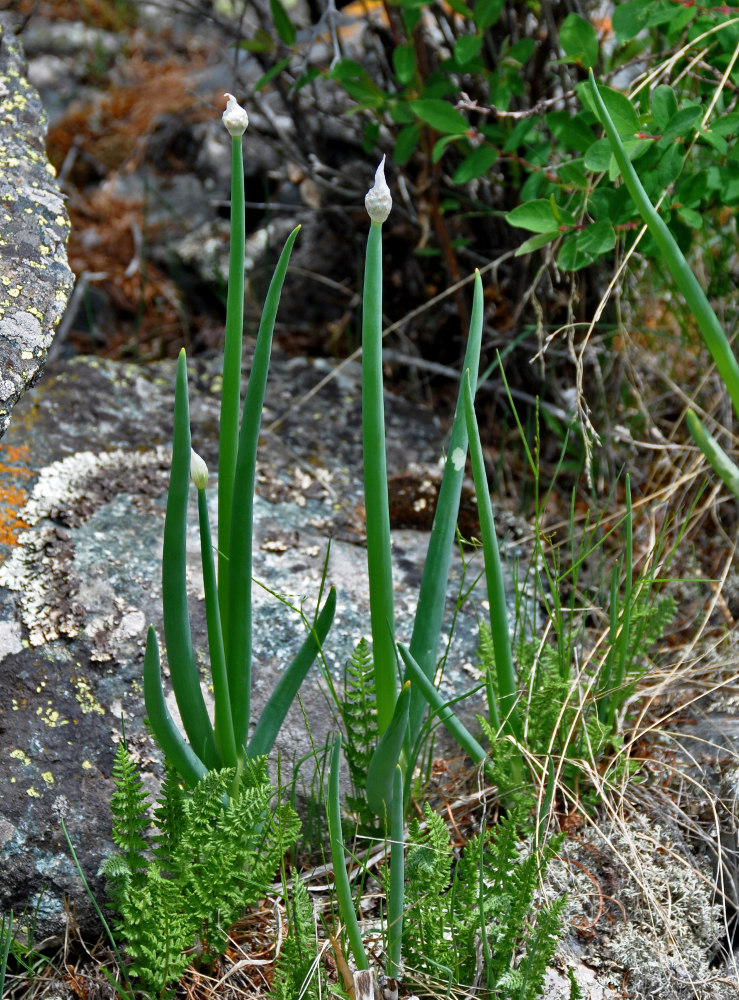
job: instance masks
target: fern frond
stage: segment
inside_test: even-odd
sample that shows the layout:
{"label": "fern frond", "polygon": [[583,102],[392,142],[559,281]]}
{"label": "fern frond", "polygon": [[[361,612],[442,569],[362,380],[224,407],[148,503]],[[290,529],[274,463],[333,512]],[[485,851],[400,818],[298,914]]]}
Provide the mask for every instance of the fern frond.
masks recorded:
{"label": "fern frond", "polygon": [[115,787],[111,799],[111,809],[113,816],[112,838],[126,863],[134,883],[143,879],[142,873],[148,863],[145,857],[145,851],[149,848],[144,836],[149,824],[148,808],[149,801],[136,767],[124,743],[118,742],[112,772]]}
{"label": "fern frond", "polygon": [[315,912],[307,890],[296,871],[292,883],[289,931],[274,968],[273,982],[270,997],[275,1000],[319,1000],[319,988],[317,980]]}

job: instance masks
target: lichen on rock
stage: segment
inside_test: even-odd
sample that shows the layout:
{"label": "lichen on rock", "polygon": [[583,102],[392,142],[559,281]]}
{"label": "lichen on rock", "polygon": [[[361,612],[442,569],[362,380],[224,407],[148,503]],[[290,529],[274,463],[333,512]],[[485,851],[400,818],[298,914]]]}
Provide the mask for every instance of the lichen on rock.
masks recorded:
{"label": "lichen on rock", "polygon": [[66,306],[74,279],[67,261],[66,247],[69,231],[69,221],[63,198],[56,183],[54,170],[45,154],[46,115],[37,92],[25,79],[23,53],[8,16],[0,13],[0,211],[2,215],[0,231],[0,367],[3,373],[0,383],[0,438],[7,428],[11,409],[23,393],[40,376],[58,323]]}

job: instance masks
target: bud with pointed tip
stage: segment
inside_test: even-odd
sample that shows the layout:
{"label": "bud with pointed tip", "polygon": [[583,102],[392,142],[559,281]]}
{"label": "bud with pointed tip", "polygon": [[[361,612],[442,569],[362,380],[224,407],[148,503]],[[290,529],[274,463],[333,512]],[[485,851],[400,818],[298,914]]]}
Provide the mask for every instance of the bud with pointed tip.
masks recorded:
{"label": "bud with pointed tip", "polygon": [[392,199],[389,188],[386,182],[384,170],[385,158],[384,155],[376,171],[374,184],[365,197],[365,207],[372,221],[382,224],[389,216],[392,206]]}
{"label": "bud with pointed tip", "polygon": [[190,475],[194,484],[199,491],[204,490],[207,484],[209,475],[207,466],[204,460],[191,448],[191,460]]}
{"label": "bud with pointed tip", "polygon": [[233,95],[227,93],[223,95],[228,99],[226,108],[222,116],[222,120],[224,125],[232,137],[239,137],[243,135],[248,125],[248,117],[246,112],[237,102]]}

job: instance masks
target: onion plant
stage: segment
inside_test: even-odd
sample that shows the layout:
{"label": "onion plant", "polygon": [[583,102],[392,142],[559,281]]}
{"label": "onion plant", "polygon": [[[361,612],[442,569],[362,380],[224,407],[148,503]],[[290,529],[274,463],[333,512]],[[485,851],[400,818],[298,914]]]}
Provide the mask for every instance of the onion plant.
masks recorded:
{"label": "onion plant", "polygon": [[[591,70],[589,77],[589,93],[596,114],[604,129],[614,158],[627,188],[642,218],[659,249],[687,306],[694,318],[730,397],[735,412],[739,417],[739,365],[724,331],[701,286],[669,229],[652,204],[626,151],[618,131],[605,105]],[[687,414],[686,420],[692,436],[717,474],[734,495],[739,499],[739,468],[729,457],[691,409]]]}
{"label": "onion plant", "polygon": [[[171,679],[185,735],[181,734],[167,707],[162,688],[158,641],[153,627],[149,629],[144,667],[145,702],[149,721],[165,755],[188,785],[193,786],[209,771],[226,767],[235,768],[234,790],[245,758],[269,752],[290,706],[331,627],[336,607],[336,594],[332,588],[296,656],[282,674],[249,739],[251,719],[250,702],[252,678],[252,536],[257,445],[274,327],[281,291],[298,228],[291,233],[280,256],[265,301],[242,415],[241,395],[244,277],[244,193],[242,139],[249,118],[231,94],[222,119],[232,138],[232,188],[231,239],[219,446],[218,511],[218,573],[215,565],[206,494],[208,472],[204,462],[192,451],[185,351],[181,351],[177,367],[172,461],[164,531],[162,574],[164,632]],[[186,552],[188,495],[191,477],[197,492],[208,643],[215,708],[213,723],[205,705],[192,643],[187,593]]]}

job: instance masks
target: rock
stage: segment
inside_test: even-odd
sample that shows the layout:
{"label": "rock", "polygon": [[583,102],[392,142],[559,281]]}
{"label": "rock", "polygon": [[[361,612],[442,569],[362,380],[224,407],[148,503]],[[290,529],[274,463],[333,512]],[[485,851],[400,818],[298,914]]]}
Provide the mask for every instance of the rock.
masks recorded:
{"label": "rock", "polygon": [[67,264],[66,245],[69,229],[69,222],[64,202],[55,181],[55,173],[45,154],[46,116],[37,93],[24,77],[24,56],[10,16],[0,13],[0,110],[3,139],[0,149],[0,194],[3,216],[0,256],[2,260],[0,301],[0,438],[7,429],[11,408],[42,372],[55,329],[64,309],[73,285],[73,276]]}
{"label": "rock", "polygon": [[[60,795],[69,802],[66,823],[96,897],[102,901],[106,891],[96,875],[101,858],[111,850],[109,807],[113,753],[124,720],[129,743],[155,782],[158,754],[143,725],[141,678],[146,626],[152,621],[161,637],[160,563],[172,420],[174,365],[171,361],[144,367],[82,358],[51,362],[48,378],[22,401],[0,450],[0,492],[6,508],[0,547],[0,744],[5,792],[0,810],[0,910],[38,912],[37,936],[60,934],[64,925],[63,896],[72,897],[83,929],[95,930],[96,918],[69,857],[53,808]],[[325,661],[334,681],[340,685],[345,660],[370,626],[364,568],[359,376],[357,367],[346,366],[302,407],[299,399],[336,367],[328,362],[277,357],[270,375],[258,472],[255,536],[255,576],[269,588],[312,614],[331,538],[327,580],[338,587],[337,621],[325,647]],[[394,506],[396,523],[409,523],[431,513],[430,494],[442,449],[441,427],[431,413],[387,395],[389,472],[402,475]],[[254,713],[258,713],[304,634],[300,619],[265,589],[255,587]],[[219,358],[190,364],[192,443],[216,473]],[[408,639],[428,532],[400,526],[393,531],[398,638]],[[482,595],[476,595],[456,618],[454,658],[448,661],[444,693],[468,692],[476,683],[477,618]],[[188,555],[191,577],[190,607],[196,655],[207,664],[197,519],[192,496]],[[315,744],[322,748],[336,723],[316,666],[300,692]],[[311,743],[300,711],[294,709],[279,740],[284,777],[301,758],[311,759]],[[455,565],[446,621],[451,624],[462,568]],[[208,489],[215,524],[215,483]],[[305,767],[306,789],[313,777]]]}

